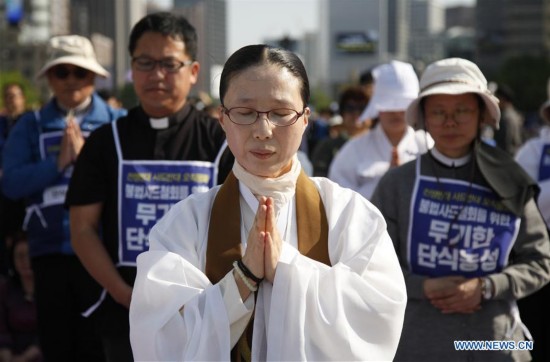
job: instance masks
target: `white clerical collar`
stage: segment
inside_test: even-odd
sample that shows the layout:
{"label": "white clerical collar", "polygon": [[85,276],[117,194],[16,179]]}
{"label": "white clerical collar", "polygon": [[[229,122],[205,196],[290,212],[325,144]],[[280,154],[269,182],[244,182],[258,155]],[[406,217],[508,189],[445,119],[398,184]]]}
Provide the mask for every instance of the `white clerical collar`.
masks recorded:
{"label": "white clerical collar", "polygon": [[150,125],[153,129],[164,129],[168,128],[169,124],[169,118],[167,117],[163,117],[165,118],[151,118],[149,119]]}
{"label": "white clerical collar", "polygon": [[436,147],[433,147],[430,151],[432,156],[437,160],[442,163],[450,167],[459,167],[463,166],[469,162],[472,156],[471,157],[471,152],[469,153],[465,156],[458,158],[451,158],[444,155],[439,151],[438,151]]}

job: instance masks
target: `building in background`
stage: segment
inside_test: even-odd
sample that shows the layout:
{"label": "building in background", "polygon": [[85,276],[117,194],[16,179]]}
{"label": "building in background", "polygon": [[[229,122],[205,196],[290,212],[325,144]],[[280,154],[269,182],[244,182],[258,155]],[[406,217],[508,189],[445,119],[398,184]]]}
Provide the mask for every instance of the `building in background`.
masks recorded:
{"label": "building in background", "polygon": [[[343,86],[356,82],[362,72],[393,58],[413,63],[420,72],[427,63],[449,56],[459,56],[475,61],[490,79],[509,58],[527,55],[546,58],[550,53],[550,0],[478,0],[475,6],[459,6],[445,9],[441,0],[318,0],[318,30],[293,37],[295,49],[308,69],[312,89],[322,91],[334,98]],[[112,73],[112,80],[97,87],[111,87],[118,90],[128,82],[130,60],[127,49],[129,33],[133,25],[148,11],[167,10],[154,7],[154,2],[146,0],[0,0],[0,71],[19,71],[31,81],[44,61],[44,47],[47,40],[54,35],[73,33],[87,36],[93,41],[100,63]],[[193,91],[206,93],[217,99],[219,76],[227,55],[228,0],[173,0],[173,11],[185,15],[196,28],[199,36],[198,56],[201,66],[199,81]],[[263,41],[270,42],[281,40],[270,38]],[[40,84],[44,93],[47,88]]]}
{"label": "building in background", "polygon": [[436,60],[443,58],[445,54],[445,41],[444,34],[446,26],[445,19],[445,9],[439,1],[435,0],[411,0],[411,10],[409,52],[409,60],[414,64],[418,71],[422,71],[426,65]]}
{"label": "building in background", "polygon": [[335,97],[339,92],[341,87],[347,84],[356,83],[360,74],[367,69],[391,59],[407,60],[408,56],[409,12],[408,0],[373,0],[369,1],[349,0],[332,1],[328,0],[319,0],[320,30],[319,50],[315,53],[321,58],[318,62],[319,87]]}
{"label": "building in background", "polygon": [[[111,80],[98,79],[98,88],[106,87],[117,90],[127,82],[130,61],[127,48],[129,33],[132,27],[145,13],[146,0],[21,0],[22,15],[16,24],[11,24],[8,17],[9,3],[14,0],[6,0],[0,3],[0,72],[19,71],[30,81],[34,83],[34,76],[45,62],[45,49],[47,41],[53,36],[71,34],[83,35],[91,39],[94,45],[99,62],[111,72]],[[43,100],[49,98],[47,85],[43,81],[37,84]]]}
{"label": "building in background", "polygon": [[[49,98],[49,90],[45,81],[35,81],[35,75],[44,64],[46,56],[46,43],[51,36],[67,34],[69,30],[69,0],[5,0],[0,6],[0,72],[11,72],[18,71],[27,79],[34,84],[43,99]],[[17,16],[13,17],[16,12]]]}
{"label": "building in background", "polygon": [[484,71],[490,74],[494,73],[509,58],[522,55],[526,55],[547,57],[550,53],[550,0],[484,0],[477,2],[475,13],[476,43],[476,60]]}
{"label": "building in background", "polygon": [[45,44],[52,36],[68,34],[70,30],[70,0],[26,0],[21,2],[23,5],[23,17],[18,25],[19,29],[19,33],[16,39],[19,44]]}
{"label": "building in background", "polygon": [[471,28],[475,28],[475,6],[454,6],[445,10],[445,27],[450,28],[457,26],[462,27]]}
{"label": "building in background", "polygon": [[91,39],[97,54],[98,60],[111,74],[111,78],[107,80],[98,80],[104,84],[98,84],[98,88],[108,88],[117,90],[124,86],[129,80],[130,58],[128,51],[128,41],[130,32],[134,24],[146,15],[146,0],[71,0],[71,33],[82,35]]}
{"label": "building in background", "polygon": [[227,57],[227,45],[226,32],[227,6],[226,1],[214,0],[174,0],[173,12],[185,16],[190,23],[196,28],[198,39],[198,50],[197,59],[201,65],[197,86],[193,87],[193,92],[199,92],[206,93],[215,98],[219,98],[219,79],[223,66]]}

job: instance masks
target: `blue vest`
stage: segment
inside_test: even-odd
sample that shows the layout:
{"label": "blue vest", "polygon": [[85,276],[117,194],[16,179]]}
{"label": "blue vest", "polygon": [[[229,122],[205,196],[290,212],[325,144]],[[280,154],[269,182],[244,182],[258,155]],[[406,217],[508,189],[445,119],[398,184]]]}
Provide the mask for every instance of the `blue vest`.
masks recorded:
{"label": "blue vest", "polygon": [[542,149],[542,152],[540,161],[539,165],[538,182],[543,181],[549,178],[550,178],[550,144],[545,144]]}
{"label": "blue vest", "polygon": [[417,161],[417,177],[411,200],[408,240],[408,261],[412,273],[434,277],[458,275],[470,278],[500,272],[506,265],[519,230],[521,220],[506,208],[493,190],[475,184],[451,179],[441,179],[420,175],[420,157]]}
{"label": "blue vest", "polygon": [[[23,226],[27,232],[29,243],[30,255],[35,256],[54,253],[73,254],[70,239],[69,213],[64,207],[65,197],[73,169],[72,165],[57,177],[55,182],[49,185],[39,193],[34,194],[26,199],[27,210]],[[53,100],[33,114],[38,133],[38,151],[40,159],[57,158],[66,121]],[[102,125],[112,121],[125,112],[115,111],[109,107],[98,96],[94,94],[91,109],[83,118],[80,124],[83,136],[87,136],[93,130]]]}
{"label": "blue vest", "polygon": [[160,218],[176,203],[191,194],[205,192],[216,184],[219,161],[228,144],[224,142],[214,162],[202,161],[146,160],[124,160],[120,144],[116,122],[112,122],[112,126],[119,166],[118,175],[118,223],[119,241],[117,266],[128,266],[135,267],[137,256],[149,248],[148,237],[149,231]]}

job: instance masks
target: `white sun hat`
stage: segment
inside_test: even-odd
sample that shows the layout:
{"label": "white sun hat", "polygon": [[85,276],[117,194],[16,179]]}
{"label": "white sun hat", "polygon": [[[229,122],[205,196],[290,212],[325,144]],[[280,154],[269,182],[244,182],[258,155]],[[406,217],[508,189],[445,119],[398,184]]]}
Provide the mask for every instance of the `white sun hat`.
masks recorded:
{"label": "white sun hat", "polygon": [[389,63],[383,64],[378,66],[372,70],[372,75],[374,79],[374,88],[372,97],[359,119],[361,121],[378,117],[379,112],[388,111],[405,111],[411,102],[417,98],[419,90],[419,83],[418,78],[411,64],[394,60]]}
{"label": "white sun hat", "polygon": [[420,79],[420,93],[417,99],[411,103],[406,112],[406,118],[409,124],[424,128],[424,119],[422,110],[420,106],[422,97],[438,94],[457,95],[468,93],[474,93],[479,95],[483,100],[486,106],[483,122],[497,129],[500,118],[500,110],[498,105],[499,101],[488,88],[488,84],[486,79],[476,64],[468,60],[460,58],[447,58],[430,64],[423,73]]}
{"label": "white sun hat", "polygon": [[52,37],[49,41],[47,49],[48,60],[36,76],[38,78],[42,77],[49,69],[59,64],[71,64],[91,71],[98,75],[106,78],[109,77],[109,72],[102,67],[97,61],[95,52],[92,43],[85,37],[77,35],[65,35],[61,36]]}

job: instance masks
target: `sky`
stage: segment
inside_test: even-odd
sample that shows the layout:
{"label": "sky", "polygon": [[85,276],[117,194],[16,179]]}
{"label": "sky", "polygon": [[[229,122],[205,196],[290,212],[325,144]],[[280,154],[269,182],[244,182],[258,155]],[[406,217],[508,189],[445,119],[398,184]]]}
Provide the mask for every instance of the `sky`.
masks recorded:
{"label": "sky", "polygon": [[317,28],[318,16],[316,0],[229,0],[228,13],[228,50],[230,53],[245,45],[260,43],[267,38],[274,39],[281,38],[287,35],[293,38],[299,37],[306,32],[312,32]]}
{"label": "sky", "polygon": [[[230,54],[244,45],[260,43],[265,39],[276,39],[287,35],[291,37],[299,37],[306,32],[311,32],[316,30],[318,26],[317,0],[227,0],[228,4],[228,50]],[[438,0],[443,6],[474,5],[477,0]],[[171,0],[148,0],[163,6],[169,7],[172,2]]]}

